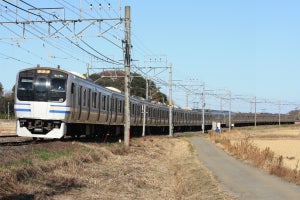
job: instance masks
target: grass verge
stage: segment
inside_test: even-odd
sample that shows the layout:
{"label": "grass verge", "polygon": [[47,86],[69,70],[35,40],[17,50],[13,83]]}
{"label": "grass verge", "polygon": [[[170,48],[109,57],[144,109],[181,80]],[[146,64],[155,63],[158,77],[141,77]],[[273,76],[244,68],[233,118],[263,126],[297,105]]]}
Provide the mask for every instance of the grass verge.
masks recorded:
{"label": "grass verge", "polygon": [[[189,142],[181,138],[157,137],[146,137],[145,141],[138,139],[132,139],[130,148],[126,148],[121,144],[102,144],[90,142],[60,142],[58,141],[31,146],[23,146],[11,148],[6,148],[4,154],[0,154],[0,159],[4,159],[5,163],[7,164],[5,169],[0,169],[0,199],[20,199],[26,197],[25,199],[200,199],[234,199],[230,195],[219,189],[218,185],[209,172],[201,166],[197,156]],[[8,163],[16,162],[15,166],[8,167]]]}
{"label": "grass verge", "polygon": [[277,155],[268,147],[261,149],[251,142],[251,140],[249,136],[242,138],[237,141],[231,141],[231,139],[221,134],[217,134],[214,132],[210,132],[209,135],[210,140],[217,144],[221,144],[225,151],[239,159],[252,164],[253,165],[266,171],[271,174],[278,176],[290,182],[296,183],[296,184],[300,185],[300,172],[298,168],[298,164],[292,169],[285,167],[283,163],[283,155]]}

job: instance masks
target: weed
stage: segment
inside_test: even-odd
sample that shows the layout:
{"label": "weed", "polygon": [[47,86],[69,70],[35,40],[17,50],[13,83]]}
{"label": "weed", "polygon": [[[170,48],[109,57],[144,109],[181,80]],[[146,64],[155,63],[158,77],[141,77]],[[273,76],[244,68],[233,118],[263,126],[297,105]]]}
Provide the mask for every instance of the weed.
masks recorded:
{"label": "weed", "polygon": [[193,154],[194,154],[195,150],[194,146],[190,143],[189,142],[188,148],[190,153]]}
{"label": "weed", "polygon": [[262,150],[253,144],[249,136],[239,141],[234,143],[230,141],[230,139],[220,135],[214,134],[210,134],[210,139],[216,143],[222,144],[225,149],[231,154],[239,159],[244,160],[251,163],[255,166],[265,170],[272,174],[280,177],[288,181],[293,182],[300,185],[300,173],[298,169],[299,161],[297,163],[295,169],[290,169],[284,166],[283,160],[283,156],[275,156],[275,153],[268,147]]}
{"label": "weed", "polygon": [[72,154],[73,153],[69,150],[56,151],[52,151],[45,149],[37,148],[33,148],[32,151],[38,158],[39,160],[44,161],[45,161],[62,157],[70,157]]}
{"label": "weed", "polygon": [[32,166],[33,164],[32,165],[32,160],[31,160],[27,158],[24,157],[22,158],[18,161],[8,163],[4,164],[1,164],[0,166],[0,170],[10,169],[22,166]]}
{"label": "weed", "polygon": [[20,163],[20,165],[24,165],[31,166],[33,165],[32,160],[31,160],[27,158],[21,158]]}

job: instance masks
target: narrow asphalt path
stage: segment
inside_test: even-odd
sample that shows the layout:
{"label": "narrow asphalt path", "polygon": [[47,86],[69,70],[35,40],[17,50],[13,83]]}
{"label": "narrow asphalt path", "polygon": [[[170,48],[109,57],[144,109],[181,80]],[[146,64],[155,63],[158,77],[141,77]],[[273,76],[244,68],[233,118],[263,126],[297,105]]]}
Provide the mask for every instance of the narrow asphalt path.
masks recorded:
{"label": "narrow asphalt path", "polygon": [[276,200],[295,199],[300,200],[300,186],[287,182],[277,177],[268,174],[263,171],[236,159],[230,156],[225,152],[210,142],[203,138],[197,137],[193,137],[189,139],[194,146],[198,154],[199,160],[209,169],[220,184],[222,189],[224,189],[232,193],[238,199],[246,200],[253,199]]}

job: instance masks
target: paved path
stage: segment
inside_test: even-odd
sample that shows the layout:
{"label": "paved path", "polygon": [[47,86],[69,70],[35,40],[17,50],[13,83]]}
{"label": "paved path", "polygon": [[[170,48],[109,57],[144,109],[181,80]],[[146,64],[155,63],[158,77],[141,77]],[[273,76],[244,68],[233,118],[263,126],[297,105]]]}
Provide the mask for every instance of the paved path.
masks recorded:
{"label": "paved path", "polygon": [[256,168],[242,162],[230,156],[222,150],[210,142],[202,138],[198,137],[193,137],[189,139],[194,146],[197,151],[200,160],[213,174],[220,184],[222,188],[230,192],[239,199],[246,200],[250,199],[277,200],[283,200],[287,199],[290,200],[295,199],[300,200],[300,186],[287,182],[277,177],[268,174]]}

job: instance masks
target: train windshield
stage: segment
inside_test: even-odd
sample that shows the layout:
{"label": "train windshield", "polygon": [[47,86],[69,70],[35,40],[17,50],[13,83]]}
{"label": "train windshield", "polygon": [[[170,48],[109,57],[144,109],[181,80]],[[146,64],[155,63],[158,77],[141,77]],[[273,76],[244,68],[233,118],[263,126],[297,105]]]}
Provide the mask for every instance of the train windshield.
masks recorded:
{"label": "train windshield", "polygon": [[64,102],[66,98],[66,94],[67,74],[59,71],[51,70],[43,70],[45,71],[40,70],[40,72],[37,70],[29,70],[27,71],[20,72],[18,80],[17,93],[17,98],[22,101],[43,101],[60,102]]}

